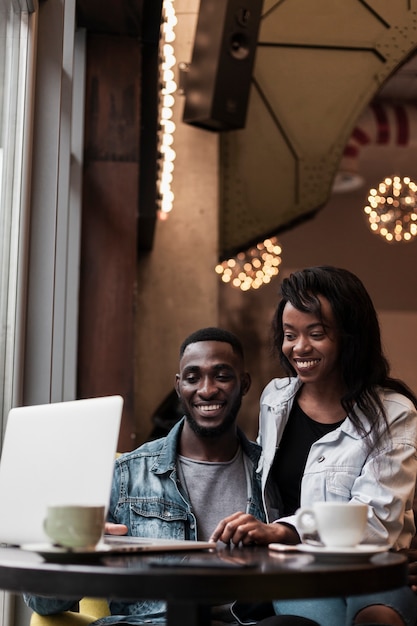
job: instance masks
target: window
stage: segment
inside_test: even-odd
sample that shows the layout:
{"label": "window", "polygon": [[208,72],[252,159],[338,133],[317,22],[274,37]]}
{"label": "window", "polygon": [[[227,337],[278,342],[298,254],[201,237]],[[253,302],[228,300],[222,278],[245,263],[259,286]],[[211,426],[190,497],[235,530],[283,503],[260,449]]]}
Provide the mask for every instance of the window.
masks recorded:
{"label": "window", "polygon": [[[28,198],[29,176],[28,160],[30,155],[31,95],[34,72],[35,6],[29,6],[29,0],[0,0],[0,447],[2,442],[6,418],[10,407],[18,402],[20,391],[20,376],[21,364],[19,358],[22,342],[23,323],[22,316],[23,307],[24,279],[22,273],[26,224],[28,213]],[[13,623],[14,601],[12,594],[0,592],[0,623],[7,626]]]}
{"label": "window", "polygon": [[28,158],[30,151],[31,91],[34,70],[34,33],[35,7],[29,4],[28,0],[0,0],[0,427],[0,443],[8,410],[19,399],[19,372],[18,354],[21,343],[20,335],[23,285],[22,267],[23,263],[25,228],[27,217],[27,202],[29,177]]}

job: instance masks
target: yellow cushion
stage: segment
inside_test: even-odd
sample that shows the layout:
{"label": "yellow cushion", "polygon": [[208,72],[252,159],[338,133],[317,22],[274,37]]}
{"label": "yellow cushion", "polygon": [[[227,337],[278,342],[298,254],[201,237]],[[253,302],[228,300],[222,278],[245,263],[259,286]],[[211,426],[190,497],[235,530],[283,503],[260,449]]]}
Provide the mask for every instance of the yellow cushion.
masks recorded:
{"label": "yellow cushion", "polygon": [[108,604],[106,600],[93,598],[83,598],[80,602],[80,613],[69,611],[53,615],[45,616],[33,613],[31,617],[30,626],[87,626],[98,619],[110,615]]}
{"label": "yellow cushion", "polygon": [[53,615],[44,616],[34,613],[31,617],[30,626],[87,626],[97,619],[95,616],[87,615],[68,611]]}
{"label": "yellow cushion", "polygon": [[107,600],[98,598],[84,597],[80,602],[80,613],[95,616],[95,619],[98,619],[102,617],[109,616],[110,612]]}

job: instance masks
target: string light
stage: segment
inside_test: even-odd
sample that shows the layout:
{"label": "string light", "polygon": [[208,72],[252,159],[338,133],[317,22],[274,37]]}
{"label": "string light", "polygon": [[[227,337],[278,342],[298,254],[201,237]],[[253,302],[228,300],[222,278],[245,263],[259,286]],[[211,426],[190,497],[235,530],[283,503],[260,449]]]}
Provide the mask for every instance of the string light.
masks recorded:
{"label": "string light", "polygon": [[281,260],[280,256],[282,249],[278,242],[276,237],[271,237],[244,252],[240,252],[234,257],[224,261],[216,266],[215,271],[220,276],[222,281],[242,290],[257,289],[266,284],[270,283],[271,279],[279,273],[279,267]]}
{"label": "string light", "polygon": [[364,211],[367,216],[371,230],[382,237],[388,242],[394,242],[411,241],[417,234],[417,185],[407,177],[392,176],[379,183],[378,189],[369,189],[368,205],[364,207]]}
{"label": "string light", "polygon": [[158,176],[157,185],[158,207],[158,215],[161,220],[166,219],[173,207],[174,197],[171,186],[173,179],[174,163],[176,154],[173,148],[176,126],[172,119],[173,115],[173,107],[175,103],[174,94],[177,88],[174,78],[174,69],[176,62],[173,45],[175,38],[174,29],[177,23],[173,0],[164,0],[162,8],[162,20],[161,29],[159,74],[160,78],[159,121],[158,146]]}

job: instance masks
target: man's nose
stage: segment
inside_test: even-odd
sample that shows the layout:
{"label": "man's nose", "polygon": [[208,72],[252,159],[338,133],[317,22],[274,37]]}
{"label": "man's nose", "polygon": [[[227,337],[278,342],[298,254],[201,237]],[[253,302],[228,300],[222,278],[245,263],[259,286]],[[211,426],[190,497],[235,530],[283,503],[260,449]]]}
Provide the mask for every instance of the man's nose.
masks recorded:
{"label": "man's nose", "polygon": [[201,381],[198,391],[199,394],[205,397],[210,397],[217,392],[217,387],[214,380],[210,377],[204,377]]}

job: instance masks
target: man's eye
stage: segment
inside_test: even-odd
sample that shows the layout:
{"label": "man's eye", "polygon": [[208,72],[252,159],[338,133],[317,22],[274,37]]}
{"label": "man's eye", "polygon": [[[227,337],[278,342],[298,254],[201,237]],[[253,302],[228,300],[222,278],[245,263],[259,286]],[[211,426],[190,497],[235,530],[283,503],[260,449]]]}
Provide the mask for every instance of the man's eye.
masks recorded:
{"label": "man's eye", "polygon": [[197,376],[193,375],[189,375],[185,377],[185,381],[190,384],[194,384],[196,383],[198,379]]}
{"label": "man's eye", "polygon": [[232,376],[228,374],[221,374],[217,376],[217,379],[222,382],[224,382],[228,381],[232,379]]}

